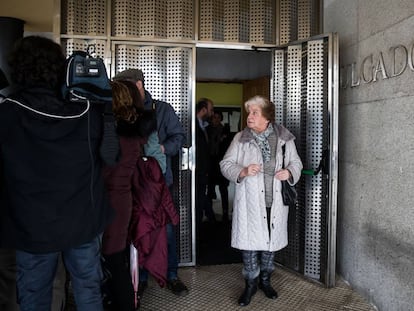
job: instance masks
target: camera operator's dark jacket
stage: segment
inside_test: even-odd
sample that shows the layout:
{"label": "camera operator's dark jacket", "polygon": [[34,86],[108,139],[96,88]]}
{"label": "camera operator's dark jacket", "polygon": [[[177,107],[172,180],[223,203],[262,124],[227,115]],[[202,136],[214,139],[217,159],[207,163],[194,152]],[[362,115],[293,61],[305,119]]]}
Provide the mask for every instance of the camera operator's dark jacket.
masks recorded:
{"label": "camera operator's dark jacket", "polygon": [[[59,119],[42,115],[29,109],[53,115],[68,116],[81,114],[85,109],[85,104],[66,103],[59,100],[52,91],[45,89],[28,89],[20,92],[8,100],[0,104],[0,143],[3,159],[5,184],[1,194],[0,242],[2,247],[9,247],[35,253],[42,253],[62,250],[88,242],[101,233],[109,221],[112,211],[104,197],[103,180],[101,176],[101,163],[99,159],[99,146],[101,141],[103,105],[92,105],[89,112],[83,116],[71,119]],[[29,108],[21,107],[17,102],[24,104]]]}

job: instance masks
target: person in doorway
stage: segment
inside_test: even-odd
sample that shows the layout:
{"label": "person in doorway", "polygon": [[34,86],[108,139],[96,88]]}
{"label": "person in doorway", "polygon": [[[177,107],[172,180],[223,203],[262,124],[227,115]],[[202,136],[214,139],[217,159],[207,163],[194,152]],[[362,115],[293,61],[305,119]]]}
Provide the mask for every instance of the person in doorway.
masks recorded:
{"label": "person in doorway", "polygon": [[219,111],[214,111],[211,123],[207,128],[209,143],[210,160],[211,166],[209,177],[208,191],[207,192],[209,199],[216,199],[216,185],[218,185],[220,194],[222,209],[222,222],[229,222],[229,212],[228,189],[229,182],[221,173],[219,163],[222,159],[231,141],[230,134],[230,128],[228,123],[224,125],[222,124],[223,118],[223,114]]}
{"label": "person in doorway", "polygon": [[64,102],[61,98],[61,86],[64,80],[65,58],[61,46],[49,39],[37,36],[28,36],[18,41],[11,53],[10,64],[12,80],[20,89],[0,104],[0,147],[2,151],[4,190],[1,194],[4,211],[0,221],[0,246],[16,249],[18,302],[21,310],[50,310],[52,301],[52,287],[59,255],[62,254],[66,267],[70,273],[77,310],[103,310],[101,290],[102,273],[100,257],[101,234],[113,215],[105,198],[99,151],[102,134],[104,105],[91,105],[88,110],[84,103]]}
{"label": "person in doorway", "polygon": [[205,215],[210,223],[216,223],[215,215],[212,206],[212,200],[207,195],[207,190],[210,167],[210,162],[209,141],[207,129],[209,124],[208,122],[213,115],[214,109],[213,103],[210,99],[202,98],[197,102],[196,109],[196,115],[197,119],[196,126],[196,168],[195,173],[196,177],[196,223],[198,230],[200,229],[204,215]]}
{"label": "person in doorway", "polygon": [[[171,193],[173,188],[173,174],[171,165],[172,157],[176,156],[185,142],[186,136],[178,117],[173,108],[169,103],[158,100],[154,100],[149,92],[145,88],[143,72],[139,69],[127,69],[116,74],[113,80],[125,80],[132,81],[136,86],[144,100],[144,108],[147,110],[155,109],[156,112],[158,136],[161,150],[166,156],[166,165],[165,180]],[[182,296],[188,294],[188,289],[182,281],[178,277],[178,261],[176,245],[175,225],[169,224],[167,226],[168,252],[168,261],[167,288],[171,290],[175,295]],[[141,298],[148,285],[148,271],[141,268],[139,278],[139,295]]]}
{"label": "person in doorway", "polygon": [[[262,96],[255,96],[245,102],[244,106],[248,113],[247,122],[247,127],[236,135],[220,163],[221,170],[224,176],[236,184],[233,210],[232,233],[231,246],[241,250],[243,262],[243,275],[245,279],[245,290],[238,300],[239,306],[247,306],[257,290],[257,283],[259,278],[259,287],[269,299],[276,299],[278,295],[271,285],[271,276],[274,269],[274,260],[275,252],[285,247],[288,241],[287,236],[288,207],[283,204],[281,193],[281,181],[286,180],[292,185],[297,183],[301,174],[302,164],[296,149],[294,135],[281,125],[275,123],[275,105]],[[283,159],[282,146],[285,146],[285,167],[282,167]]]}

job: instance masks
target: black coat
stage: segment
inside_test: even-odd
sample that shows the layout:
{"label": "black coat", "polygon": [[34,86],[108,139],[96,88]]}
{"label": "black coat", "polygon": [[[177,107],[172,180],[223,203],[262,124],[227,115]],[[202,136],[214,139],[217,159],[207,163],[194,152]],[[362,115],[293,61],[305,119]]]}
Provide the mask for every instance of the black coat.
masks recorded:
{"label": "black coat", "polygon": [[[13,101],[8,100],[0,104],[0,140],[4,169],[4,185],[1,195],[0,242],[3,247],[9,247],[35,253],[53,252],[80,245],[90,241],[104,229],[111,217],[111,211],[105,198],[99,153],[102,131],[102,118],[103,106],[96,104],[92,105],[89,111],[81,117],[61,119],[43,115],[29,110],[34,109],[44,113],[62,116],[72,116],[80,114],[85,110],[85,104],[66,103],[59,100],[52,91],[44,89],[28,89],[12,97]],[[23,107],[18,103],[25,104],[28,108]]]}
{"label": "black coat", "polygon": [[196,174],[203,176],[207,176],[210,168],[210,157],[209,146],[208,141],[205,134],[199,124],[198,118],[196,121]]}

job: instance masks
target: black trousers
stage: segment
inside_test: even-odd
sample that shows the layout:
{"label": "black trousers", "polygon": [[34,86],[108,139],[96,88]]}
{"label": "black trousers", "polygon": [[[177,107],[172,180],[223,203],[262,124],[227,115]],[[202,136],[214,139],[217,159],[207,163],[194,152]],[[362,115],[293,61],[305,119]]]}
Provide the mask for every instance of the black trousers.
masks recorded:
{"label": "black trousers", "polygon": [[16,300],[16,263],[15,250],[5,249],[0,249],[0,311],[15,311],[19,310]]}

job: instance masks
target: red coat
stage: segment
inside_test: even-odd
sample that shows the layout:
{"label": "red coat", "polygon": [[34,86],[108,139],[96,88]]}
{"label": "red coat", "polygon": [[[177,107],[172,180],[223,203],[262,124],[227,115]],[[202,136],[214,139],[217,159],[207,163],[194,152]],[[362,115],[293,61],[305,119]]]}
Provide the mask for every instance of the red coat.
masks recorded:
{"label": "red coat", "polygon": [[131,241],[138,250],[139,261],[139,266],[148,270],[151,275],[156,278],[160,286],[164,286],[166,282],[167,269],[168,265],[167,242],[166,224],[172,222],[175,226],[179,221],[179,217],[175,208],[170,191],[167,186],[163,175],[156,159],[149,157],[140,157],[137,163],[137,169],[132,179],[133,199],[134,202],[129,230]]}
{"label": "red coat", "polygon": [[132,240],[139,253],[139,263],[140,267],[146,268],[157,280],[161,286],[165,285],[168,264],[166,224],[171,222],[177,224],[179,219],[169,191],[158,163],[155,158],[141,157],[141,150],[145,140],[141,138],[120,136],[121,160],[114,166],[105,168],[103,173],[111,204],[116,213],[114,219],[106,228],[104,232],[102,250],[103,254],[108,255],[126,250]]}

